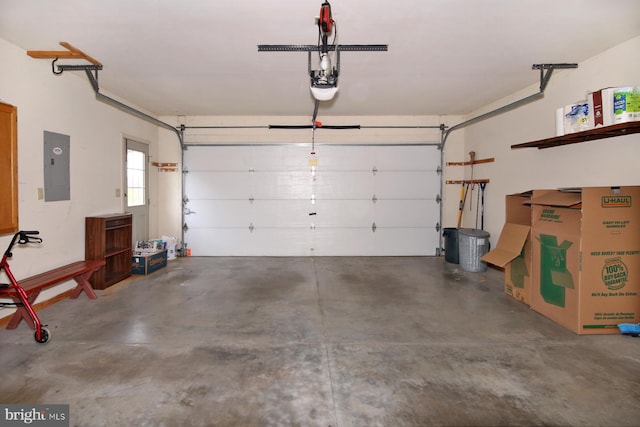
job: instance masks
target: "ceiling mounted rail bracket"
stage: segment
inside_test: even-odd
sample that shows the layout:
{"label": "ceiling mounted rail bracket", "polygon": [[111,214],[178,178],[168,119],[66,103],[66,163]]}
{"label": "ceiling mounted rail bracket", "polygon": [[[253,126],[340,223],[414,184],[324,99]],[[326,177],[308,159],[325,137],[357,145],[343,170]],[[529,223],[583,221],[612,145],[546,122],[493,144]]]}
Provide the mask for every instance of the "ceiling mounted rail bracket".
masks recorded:
{"label": "ceiling mounted rail bracket", "polygon": [[[54,74],[60,74],[64,71],[85,71],[94,92],[97,100],[107,104],[124,112],[159,127],[173,132],[177,137],[183,156],[186,149],[184,142],[184,124],[177,128],[142,111],[101,93],[98,81],[98,72],[103,66],[101,62],[83,52],[79,49],[66,42],[60,42],[59,44],[67,49],[66,51],[37,51],[33,50],[27,51],[27,55],[36,59],[53,59],[52,68]],[[87,61],[91,64],[75,65],[57,65],[57,72],[56,69],[56,62],[61,59],[82,59]],[[182,230],[182,255],[187,248],[185,238],[188,227],[185,221],[185,213],[183,209],[182,214],[183,229]],[[183,178],[188,172],[184,167],[184,163],[182,160],[183,170]],[[182,178],[182,194],[184,197],[185,184]]]}
{"label": "ceiling mounted rail bracket", "polygon": [[547,63],[543,64],[532,64],[532,70],[540,70],[540,86],[538,92],[513,102],[462,122],[446,129],[442,134],[441,143],[441,149],[443,150],[449,135],[454,131],[494,116],[501,114],[538,99],[542,97],[552,74],[555,69],[573,69],[578,68],[578,63]]}
{"label": "ceiling mounted rail bracket", "polygon": [[547,64],[533,64],[532,69],[535,70],[540,70],[540,91],[544,91],[549,81],[552,74],[555,69],[574,69],[578,68],[578,63],[549,63]]}
{"label": "ceiling mounted rail bracket", "polygon": [[[315,98],[322,101],[331,100],[337,89],[337,78],[340,73],[340,56],[341,52],[384,52],[388,51],[388,45],[384,44],[360,44],[356,45],[336,44],[298,45],[294,44],[286,45],[272,45],[260,44],[258,47],[258,52],[307,52],[308,66],[307,71],[311,78],[311,88]],[[327,64],[321,60],[321,66],[324,70],[314,70],[312,62],[312,52],[320,52],[321,58],[331,52],[335,52],[335,65],[332,71],[326,71]],[[331,91],[331,95],[326,95],[330,92],[324,92],[329,89],[336,89]],[[328,76],[332,77],[328,81],[322,80]],[[319,93],[313,89],[320,89]]]}
{"label": "ceiling mounted rail bracket", "polygon": [[[294,44],[286,45],[272,45],[262,44],[257,46],[259,52],[321,52],[321,46],[315,45],[298,45]],[[377,51],[388,51],[388,45],[384,44],[379,44],[351,45],[345,44],[335,45],[331,44],[326,46],[327,50],[332,52],[338,50],[343,52],[350,51],[372,52]]]}
{"label": "ceiling mounted rail bracket", "polygon": [[[333,18],[331,6],[328,0],[324,0],[321,6],[319,15],[315,20],[318,30],[318,41],[316,45],[294,44],[267,45],[263,44],[258,44],[258,52],[308,52],[308,72],[310,79],[310,89],[313,96],[317,101],[329,101],[333,99],[338,90],[338,80],[340,73],[340,52],[355,51],[371,52],[376,51],[387,51],[389,47],[385,44],[348,45],[337,43],[338,36],[337,23]],[[316,68],[312,67],[312,52],[318,52]]]}
{"label": "ceiling mounted rail bracket", "polygon": [[[98,100],[155,125],[171,131],[175,133],[178,139],[181,148],[184,149],[183,135],[177,128],[154,117],[142,111],[125,104],[100,92],[100,88],[98,82],[98,70],[102,70],[102,63],[83,52],[79,49],[66,42],[60,42],[60,45],[68,49],[65,51],[37,51],[33,50],[27,51],[27,55],[33,58],[40,59],[54,59],[53,70],[54,74],[61,74],[62,71],[85,71],[88,78]],[[55,62],[60,59],[84,59],[92,65],[57,65],[59,72],[56,73]]]}
{"label": "ceiling mounted rail bracket", "polygon": [[[60,42],[59,44],[68,50],[55,51],[41,50],[28,50],[26,54],[33,58],[40,59],[53,59],[52,64],[52,72],[57,75],[62,74],[63,71],[94,71],[97,79],[97,71],[102,69],[102,63],[74,46],[67,42]],[[61,59],[80,59],[88,61],[90,65],[86,64],[76,65],[68,65],[56,64],[56,62]]]}
{"label": "ceiling mounted rail bracket", "polygon": [[[542,98],[548,83],[552,74],[554,69],[573,69],[578,68],[578,63],[548,63],[544,64],[532,64],[532,70],[540,70],[540,86],[538,92],[515,101],[508,104],[485,113],[466,120],[451,127],[446,128],[443,124],[441,128],[440,161],[441,165],[444,164],[444,151],[447,140],[449,136],[452,132],[481,121],[515,109],[521,106]],[[440,217],[441,223],[443,216],[443,206],[441,203],[440,208]],[[443,180],[441,176],[441,195],[443,191]],[[485,184],[489,181],[477,183],[481,184]]]}

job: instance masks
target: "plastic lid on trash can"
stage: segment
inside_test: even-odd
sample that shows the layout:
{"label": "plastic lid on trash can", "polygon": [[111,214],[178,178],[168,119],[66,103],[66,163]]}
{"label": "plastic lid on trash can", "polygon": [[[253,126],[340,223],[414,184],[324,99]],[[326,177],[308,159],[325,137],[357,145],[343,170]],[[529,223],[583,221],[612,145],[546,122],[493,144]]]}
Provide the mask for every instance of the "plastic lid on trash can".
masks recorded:
{"label": "plastic lid on trash can", "polygon": [[479,238],[486,238],[490,237],[490,233],[487,232],[483,230],[467,228],[460,228],[458,232],[458,233],[463,235],[468,236]]}

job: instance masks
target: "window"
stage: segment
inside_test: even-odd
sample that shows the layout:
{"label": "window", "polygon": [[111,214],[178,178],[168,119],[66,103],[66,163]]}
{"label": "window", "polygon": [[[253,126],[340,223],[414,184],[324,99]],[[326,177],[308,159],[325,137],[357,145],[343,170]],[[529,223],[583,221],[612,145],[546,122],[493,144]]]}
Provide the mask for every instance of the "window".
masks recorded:
{"label": "window", "polygon": [[145,153],[143,152],[130,149],[127,149],[127,200],[128,207],[140,206],[144,206],[146,203],[145,185],[146,165]]}

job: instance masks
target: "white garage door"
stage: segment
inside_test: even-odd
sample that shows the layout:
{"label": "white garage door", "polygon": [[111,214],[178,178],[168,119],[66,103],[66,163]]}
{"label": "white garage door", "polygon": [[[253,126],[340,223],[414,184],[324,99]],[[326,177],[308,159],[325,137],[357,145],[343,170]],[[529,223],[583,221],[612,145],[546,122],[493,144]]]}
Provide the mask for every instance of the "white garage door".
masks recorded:
{"label": "white garage door", "polygon": [[188,145],[184,158],[185,169],[186,223],[185,241],[193,256],[257,255],[262,256],[358,255],[367,256],[392,255],[435,255],[439,242],[437,227],[439,211],[437,200],[441,183],[437,172],[441,154],[435,145],[328,145],[316,146],[316,155],[311,155],[309,145],[281,145],[209,146]]}

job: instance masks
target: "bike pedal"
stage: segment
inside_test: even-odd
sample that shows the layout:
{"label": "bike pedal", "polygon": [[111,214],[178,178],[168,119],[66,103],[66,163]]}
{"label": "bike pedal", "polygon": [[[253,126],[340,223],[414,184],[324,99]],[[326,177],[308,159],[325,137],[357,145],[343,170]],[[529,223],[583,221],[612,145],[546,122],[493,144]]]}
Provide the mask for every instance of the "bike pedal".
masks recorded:
{"label": "bike pedal", "polygon": [[4,289],[9,288],[10,285],[5,283],[0,283],[0,289]]}

